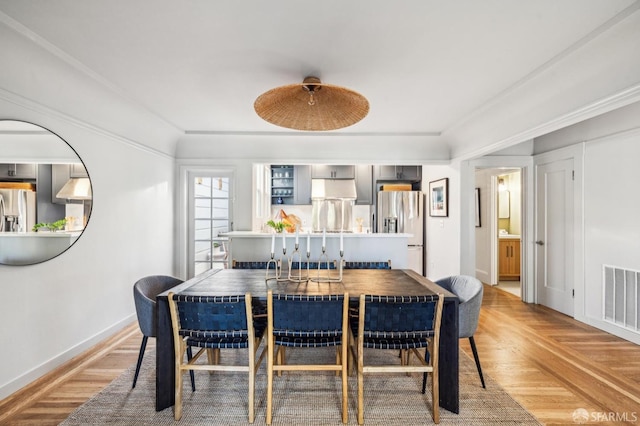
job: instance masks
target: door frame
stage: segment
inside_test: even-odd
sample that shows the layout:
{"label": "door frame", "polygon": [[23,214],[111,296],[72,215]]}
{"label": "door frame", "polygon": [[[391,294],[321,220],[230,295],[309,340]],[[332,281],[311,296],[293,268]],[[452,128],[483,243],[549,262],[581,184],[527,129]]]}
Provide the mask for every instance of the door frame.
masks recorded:
{"label": "door frame", "polygon": [[236,169],[232,167],[217,166],[209,164],[197,164],[189,161],[189,163],[177,164],[176,183],[176,209],[175,213],[177,221],[175,230],[176,234],[176,241],[174,254],[175,262],[174,267],[177,277],[188,280],[189,260],[190,228],[189,217],[189,210],[191,202],[189,195],[189,177],[195,174],[212,175],[212,174],[228,176],[231,180],[230,189],[230,194],[231,228],[233,231],[233,214],[236,195],[235,191],[236,173]]}
{"label": "door frame", "polygon": [[[585,299],[584,258],[585,254],[584,243],[584,161],[586,144],[584,142],[533,156],[534,184],[537,178],[537,166],[560,160],[572,159],[574,171],[573,184],[573,279],[574,296],[573,301],[573,318],[585,322]],[[534,214],[534,231],[531,241],[535,246],[535,238],[537,234],[537,219]],[[536,205],[538,188],[534,186],[533,191],[536,197],[535,201]],[[534,267],[538,258],[534,253]],[[538,278],[535,277],[534,288]],[[534,245],[532,251],[536,252]]]}
{"label": "door frame", "polygon": [[[475,177],[476,169],[497,168],[510,169],[521,168],[522,201],[521,268],[521,278],[522,300],[528,303],[535,303],[536,299],[535,288],[533,251],[532,247],[534,235],[534,183],[533,156],[487,156],[465,162],[461,167],[461,196],[465,199],[473,200],[475,191]],[[462,246],[474,247],[473,253],[463,257],[462,272],[471,275],[475,275],[475,217],[473,208],[466,208],[461,214]],[[474,206],[470,200],[468,206]],[[468,235],[464,230],[469,230]]]}

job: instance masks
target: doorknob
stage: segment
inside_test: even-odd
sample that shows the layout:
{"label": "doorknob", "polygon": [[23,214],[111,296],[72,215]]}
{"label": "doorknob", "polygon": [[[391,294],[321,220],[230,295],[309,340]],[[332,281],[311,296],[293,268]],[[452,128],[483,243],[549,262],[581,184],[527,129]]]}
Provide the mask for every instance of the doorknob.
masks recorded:
{"label": "doorknob", "polygon": [[542,246],[544,245],[544,242],[540,240],[539,240],[535,242],[537,245]]}

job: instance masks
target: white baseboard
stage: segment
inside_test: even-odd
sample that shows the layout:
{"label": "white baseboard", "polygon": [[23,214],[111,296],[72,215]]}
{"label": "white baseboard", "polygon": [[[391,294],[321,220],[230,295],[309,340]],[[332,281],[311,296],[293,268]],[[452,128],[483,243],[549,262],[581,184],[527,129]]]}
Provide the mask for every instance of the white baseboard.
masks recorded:
{"label": "white baseboard", "polygon": [[63,352],[21,375],[15,379],[1,386],[0,387],[0,400],[5,398],[68,361],[79,354],[85,351],[121,330],[136,320],[136,314],[131,314],[120,321],[94,335]]}
{"label": "white baseboard", "polygon": [[623,328],[607,322],[597,319],[589,317],[581,316],[574,316],[574,319],[621,338],[626,340],[637,345],[640,345],[640,334],[627,330]]}

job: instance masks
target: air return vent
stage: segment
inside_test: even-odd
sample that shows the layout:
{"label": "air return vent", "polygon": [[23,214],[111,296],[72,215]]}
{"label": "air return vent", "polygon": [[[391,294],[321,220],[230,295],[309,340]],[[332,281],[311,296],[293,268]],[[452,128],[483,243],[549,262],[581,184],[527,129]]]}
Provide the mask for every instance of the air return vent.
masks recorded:
{"label": "air return vent", "polygon": [[637,333],[640,331],[640,305],[639,301],[640,293],[640,271],[631,270],[608,265],[603,265],[604,306],[604,320],[618,326]]}

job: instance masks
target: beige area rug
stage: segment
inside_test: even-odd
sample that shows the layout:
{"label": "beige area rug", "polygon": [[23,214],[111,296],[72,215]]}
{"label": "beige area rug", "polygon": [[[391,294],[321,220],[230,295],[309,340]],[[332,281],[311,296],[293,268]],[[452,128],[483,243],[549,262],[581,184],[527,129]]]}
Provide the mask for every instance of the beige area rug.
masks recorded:
{"label": "beige area rug", "polygon": [[[61,425],[200,425],[204,424],[225,425],[247,424],[247,374],[234,372],[220,373],[196,372],[196,392],[191,392],[189,378],[185,373],[183,400],[183,418],[175,423],[171,407],[160,412],[155,412],[155,357],[152,351],[147,352],[135,389],[131,389],[135,364],[93,398],[73,412]],[[300,425],[341,425],[340,378],[328,372],[286,372],[274,379],[274,399],[273,424]],[[485,375],[487,389],[482,389],[474,362],[461,352],[460,357],[460,415],[440,408],[440,424],[481,425],[511,424],[516,425],[539,425],[538,421],[514,400],[493,380]],[[432,424],[430,394],[420,394],[422,379],[420,374],[365,375],[365,425],[401,425]],[[265,425],[266,397],[266,373],[264,361],[257,375],[255,407],[256,413],[255,425]],[[301,358],[334,359],[334,350],[288,350],[287,355],[290,364]],[[357,385],[355,375],[349,378],[349,424],[356,424]],[[238,358],[237,351],[222,352],[223,362]],[[397,351],[373,351],[384,357],[397,359]]]}

